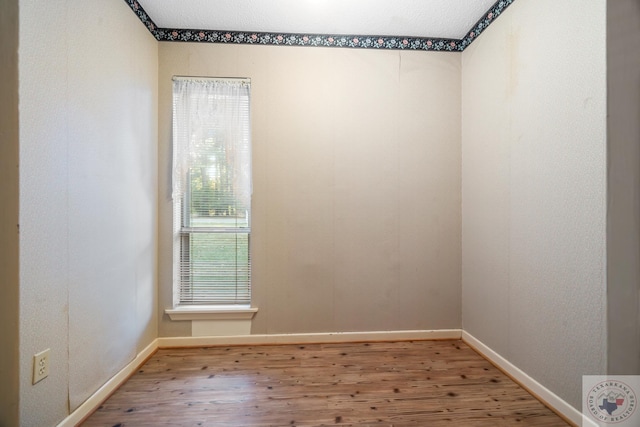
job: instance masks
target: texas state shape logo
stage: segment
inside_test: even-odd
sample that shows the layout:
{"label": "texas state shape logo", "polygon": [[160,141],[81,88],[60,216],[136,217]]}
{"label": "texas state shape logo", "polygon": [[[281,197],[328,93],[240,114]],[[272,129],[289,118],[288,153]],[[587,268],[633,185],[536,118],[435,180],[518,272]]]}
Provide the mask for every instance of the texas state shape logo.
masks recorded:
{"label": "texas state shape logo", "polygon": [[587,395],[586,402],[589,414],[597,421],[603,424],[616,424],[630,419],[634,413],[637,405],[635,392],[631,387],[621,381],[613,380],[607,380],[597,383],[592,387]]}

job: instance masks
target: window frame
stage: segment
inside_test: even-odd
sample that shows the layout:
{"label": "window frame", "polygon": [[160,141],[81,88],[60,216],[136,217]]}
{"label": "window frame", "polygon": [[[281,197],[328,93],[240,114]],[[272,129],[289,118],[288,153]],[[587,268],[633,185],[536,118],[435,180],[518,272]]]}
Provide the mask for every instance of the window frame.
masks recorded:
{"label": "window frame", "polygon": [[[222,319],[241,319],[253,317],[257,309],[251,308],[252,289],[251,264],[251,126],[250,114],[251,94],[251,80],[246,78],[231,79],[227,78],[173,76],[173,130],[172,147],[174,151],[174,193],[172,202],[174,219],[173,234],[173,309],[165,311],[173,318],[183,316],[186,311],[199,319],[212,311],[222,314]],[[246,86],[246,99],[238,99],[239,106],[246,102],[246,115],[242,117],[243,134],[241,142],[234,142],[234,148],[243,147],[247,149],[248,165],[243,171],[248,173],[248,203],[243,223],[244,226],[195,227],[189,222],[192,218],[192,204],[193,194],[191,168],[183,175],[178,184],[184,187],[179,195],[176,195],[175,187],[176,183],[176,156],[186,155],[180,152],[181,148],[177,135],[178,120],[176,118],[176,81],[186,81],[196,83],[200,80],[207,82],[238,82]],[[193,258],[191,252],[193,237],[197,234],[216,236],[236,234],[234,272],[236,276],[235,295],[232,299],[218,296],[206,302],[200,298],[195,301],[185,297],[185,289],[193,288]],[[240,252],[237,237],[242,235],[246,235],[246,254],[243,247],[240,257],[246,256],[246,264],[238,262]],[[238,285],[239,267],[246,275],[246,280],[242,280]],[[193,166],[193,162],[188,161],[189,166]],[[211,283],[212,288],[218,285]],[[246,265],[246,271],[241,269]],[[216,294],[216,289],[211,294]]]}

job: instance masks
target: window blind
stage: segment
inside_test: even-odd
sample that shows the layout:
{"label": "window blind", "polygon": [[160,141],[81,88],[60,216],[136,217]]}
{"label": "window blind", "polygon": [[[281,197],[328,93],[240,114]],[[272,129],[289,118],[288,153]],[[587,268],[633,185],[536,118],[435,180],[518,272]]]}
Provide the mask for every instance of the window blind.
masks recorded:
{"label": "window blind", "polygon": [[176,285],[174,302],[179,305],[249,304],[251,297],[251,262],[250,258],[251,202],[250,82],[246,79],[173,78],[173,171],[174,235],[174,279]]}

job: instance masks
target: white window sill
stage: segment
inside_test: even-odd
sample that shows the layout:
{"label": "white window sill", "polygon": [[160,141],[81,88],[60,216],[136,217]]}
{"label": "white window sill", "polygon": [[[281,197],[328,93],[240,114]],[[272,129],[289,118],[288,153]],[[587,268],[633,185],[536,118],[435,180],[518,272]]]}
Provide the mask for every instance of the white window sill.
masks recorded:
{"label": "white window sill", "polygon": [[165,309],[165,313],[174,321],[195,320],[251,320],[259,309],[246,306],[182,306],[171,309]]}

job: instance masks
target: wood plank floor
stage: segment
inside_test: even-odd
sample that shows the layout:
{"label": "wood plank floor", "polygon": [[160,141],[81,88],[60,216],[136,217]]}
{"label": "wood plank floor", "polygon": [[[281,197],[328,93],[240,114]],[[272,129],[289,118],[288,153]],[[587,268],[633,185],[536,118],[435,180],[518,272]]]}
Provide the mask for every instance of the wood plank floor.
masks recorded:
{"label": "wood plank floor", "polygon": [[220,347],[188,349],[161,349],[85,422],[83,426],[318,426],[325,425],[358,426],[568,426],[565,422],[461,341],[415,341],[403,342]]}

